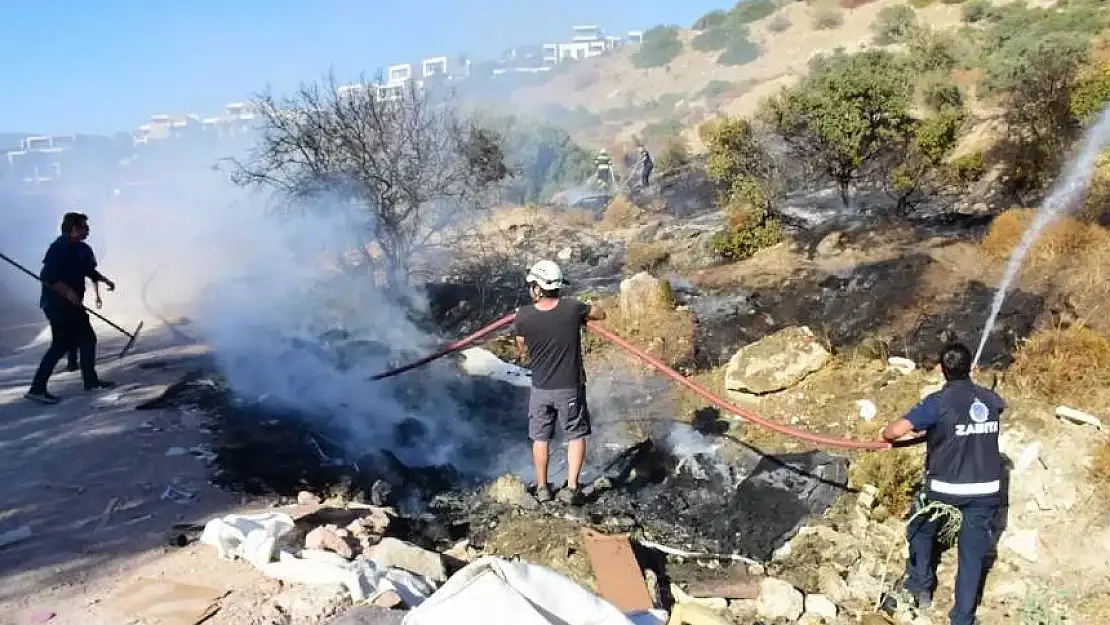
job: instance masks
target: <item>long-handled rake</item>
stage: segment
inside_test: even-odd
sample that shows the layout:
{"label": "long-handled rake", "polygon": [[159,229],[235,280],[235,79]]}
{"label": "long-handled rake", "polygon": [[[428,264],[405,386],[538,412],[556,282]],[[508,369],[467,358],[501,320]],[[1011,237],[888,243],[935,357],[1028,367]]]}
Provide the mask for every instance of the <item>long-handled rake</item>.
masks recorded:
{"label": "long-handled rake", "polygon": [[[131,349],[134,345],[143,327],[143,321],[139,322],[134,332],[130,333],[126,330],[99,313],[81,304],[83,309],[121,333],[129,339],[117,358],[122,359]],[[52,287],[44,281],[38,276],[11,258],[1,253],[0,254],[0,259],[6,262],[50,289]]]}

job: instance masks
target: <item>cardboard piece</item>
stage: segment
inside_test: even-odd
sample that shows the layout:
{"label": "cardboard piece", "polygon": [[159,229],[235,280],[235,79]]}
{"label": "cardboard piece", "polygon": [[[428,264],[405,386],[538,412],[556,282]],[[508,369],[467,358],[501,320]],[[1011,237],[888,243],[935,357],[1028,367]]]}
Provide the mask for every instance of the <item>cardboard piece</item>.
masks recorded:
{"label": "cardboard piece", "polygon": [[152,625],[196,625],[209,618],[219,609],[217,601],[228,593],[227,591],[209,587],[187,584],[182,584],[164,580],[141,579],[125,589],[112,598],[110,604],[113,611],[132,620],[141,620]]}
{"label": "cardboard piece", "polygon": [[648,611],[654,607],[642,572],[637,561],[628,535],[607,536],[584,527],[582,531],[586,551],[596,578],[600,595],[625,613]]}

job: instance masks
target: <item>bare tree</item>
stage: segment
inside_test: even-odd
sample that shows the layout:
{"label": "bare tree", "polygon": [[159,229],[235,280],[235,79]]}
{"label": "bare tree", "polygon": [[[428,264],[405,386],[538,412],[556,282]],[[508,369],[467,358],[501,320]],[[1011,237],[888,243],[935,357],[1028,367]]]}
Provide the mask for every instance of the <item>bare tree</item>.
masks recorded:
{"label": "bare tree", "polygon": [[367,80],[341,87],[330,73],[321,80],[301,85],[291,97],[277,98],[268,90],[257,97],[255,103],[261,124],[259,139],[244,161],[232,160],[232,179],[243,186],[276,191],[293,207],[315,204],[297,201],[328,196],[330,209],[349,211],[366,223],[367,236],[382,252],[377,259],[367,252],[367,258],[384,271],[390,287],[397,288],[407,281],[412,259],[440,237],[446,228],[467,218],[464,213],[486,207],[489,196],[510,173],[506,164],[501,135],[462,114],[450,94],[439,90],[425,90],[412,85],[386,92]]}

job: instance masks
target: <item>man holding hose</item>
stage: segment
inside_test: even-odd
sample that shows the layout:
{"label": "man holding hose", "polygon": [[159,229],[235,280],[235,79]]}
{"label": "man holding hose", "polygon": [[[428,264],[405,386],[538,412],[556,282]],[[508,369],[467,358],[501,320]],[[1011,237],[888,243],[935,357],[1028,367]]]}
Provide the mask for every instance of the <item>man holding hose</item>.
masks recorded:
{"label": "man holding hose", "polygon": [[991,390],[975,384],[971,379],[973,357],[968,347],[960,343],[950,343],[942,349],[940,363],[946,382],[942,389],[927,396],[904,417],[887,425],[882,435],[886,441],[894,442],[913,432],[924,432],[927,445],[925,487],[907,527],[910,556],[907,565],[905,587],[919,607],[930,607],[935,581],[934,549],[940,522],[922,509],[934,502],[957,508],[961,514],[958,541],[958,570],[955,585],[955,603],[949,615],[951,625],[975,625],[977,607],[986,572],[987,559],[994,546],[995,525],[1001,508],[1003,461],[999,447],[1000,417],[1006,406],[1005,401]]}
{"label": "man holding hose", "polygon": [[526,278],[533,304],[518,309],[515,324],[519,351],[531,359],[532,381],[528,413],[528,427],[536,478],[536,497],[542,503],[553,499],[548,479],[549,444],[554,434],[556,422],[560,423],[568,442],[568,480],[565,488],[558,490],[558,500],[573,505],[581,505],[580,476],[586,453],[586,439],[591,433],[590,416],[586,401],[581,332],[587,321],[604,319],[606,315],[602,309],[573,298],[561,298],[561,290],[566,284],[562,271],[556,263],[546,260],[535,263]]}

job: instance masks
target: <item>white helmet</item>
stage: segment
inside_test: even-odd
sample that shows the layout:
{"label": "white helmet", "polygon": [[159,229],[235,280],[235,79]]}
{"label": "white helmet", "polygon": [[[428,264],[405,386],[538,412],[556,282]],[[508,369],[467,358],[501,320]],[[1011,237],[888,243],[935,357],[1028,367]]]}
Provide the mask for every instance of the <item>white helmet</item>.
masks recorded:
{"label": "white helmet", "polygon": [[541,260],[533,265],[526,278],[526,282],[530,284],[534,283],[545,291],[552,291],[557,290],[566,285],[563,273],[561,269],[555,262],[548,260]]}

